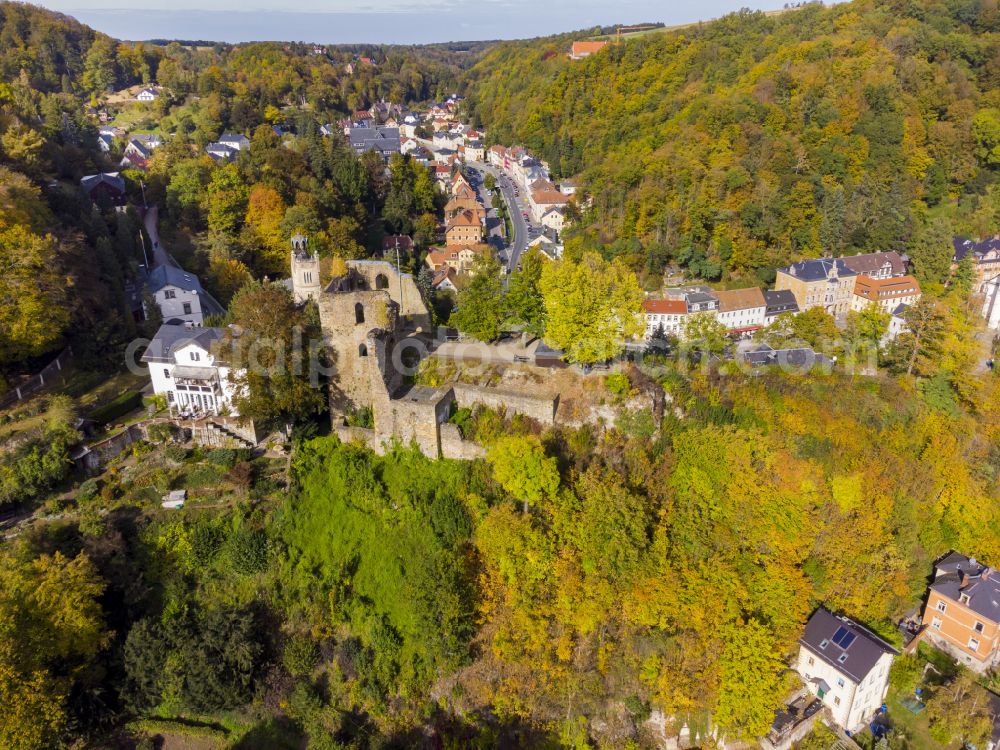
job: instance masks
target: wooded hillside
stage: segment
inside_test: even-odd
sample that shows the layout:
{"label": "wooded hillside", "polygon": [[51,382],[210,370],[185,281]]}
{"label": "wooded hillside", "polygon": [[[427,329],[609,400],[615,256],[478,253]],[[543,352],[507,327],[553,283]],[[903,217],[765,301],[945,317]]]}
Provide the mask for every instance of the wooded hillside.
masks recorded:
{"label": "wooded hillside", "polygon": [[503,44],[492,49],[470,72],[470,109],[497,143],[519,142],[535,150],[562,176],[582,173],[593,207],[579,227],[578,239],[612,254],[626,254],[636,268],[656,272],[672,261],[703,277],[744,276],[770,281],[774,267],[804,256],[938,246],[952,231],[980,235],[998,230],[996,168],[1000,160],[1000,20],[994,4],[976,0],[879,2],[859,0],[826,8],[816,4],[776,16],[747,11],[683,30],[642,35],[580,61],[568,61],[569,37]]}

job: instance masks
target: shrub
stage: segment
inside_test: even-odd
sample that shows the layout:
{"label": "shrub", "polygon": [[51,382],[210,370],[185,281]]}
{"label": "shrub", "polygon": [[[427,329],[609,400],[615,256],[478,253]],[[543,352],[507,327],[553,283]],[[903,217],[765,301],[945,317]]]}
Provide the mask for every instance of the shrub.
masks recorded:
{"label": "shrub", "polygon": [[187,450],[184,446],[171,444],[167,446],[164,452],[167,458],[172,461],[179,463],[184,461],[188,454]]}
{"label": "shrub", "polygon": [[310,674],[316,666],[319,660],[319,650],[317,644],[309,636],[297,634],[290,636],[285,645],[283,655],[283,662],[287,670],[294,676],[302,676]]}
{"label": "shrub", "polygon": [[211,563],[218,553],[224,541],[223,531],[211,522],[201,522],[196,524],[192,530],[190,537],[191,552],[194,562],[201,566]]}
{"label": "shrub", "polygon": [[138,392],[128,392],[117,397],[109,403],[97,408],[90,414],[90,418],[102,425],[106,425],[133,411],[142,407],[142,394]]}
{"label": "shrub", "polygon": [[210,463],[228,469],[234,465],[236,460],[236,451],[229,449],[213,449],[206,454],[206,460]]}
{"label": "shrub", "polygon": [[631,387],[629,379],[625,373],[615,372],[606,376],[605,381],[605,385],[612,394],[620,398],[625,398],[629,395]]}
{"label": "shrub", "polygon": [[270,549],[269,541],[264,531],[259,529],[240,528],[230,536],[228,544],[228,553],[230,561],[238,572],[249,575],[261,572],[267,566]]}
{"label": "shrub", "polygon": [[88,501],[94,499],[100,491],[100,483],[95,479],[88,479],[81,484],[77,493],[77,501]]}

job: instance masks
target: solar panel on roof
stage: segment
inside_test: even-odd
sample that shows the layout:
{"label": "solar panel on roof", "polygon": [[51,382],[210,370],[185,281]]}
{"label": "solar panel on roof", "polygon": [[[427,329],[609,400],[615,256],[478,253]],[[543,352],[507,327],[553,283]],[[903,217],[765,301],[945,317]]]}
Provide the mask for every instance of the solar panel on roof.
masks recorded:
{"label": "solar panel on roof", "polygon": [[847,629],[841,625],[835,633],[831,639],[833,643],[839,646],[842,640],[848,633]]}
{"label": "solar panel on roof", "polygon": [[849,633],[845,636],[840,644],[841,648],[846,650],[856,638],[856,635],[852,633]]}

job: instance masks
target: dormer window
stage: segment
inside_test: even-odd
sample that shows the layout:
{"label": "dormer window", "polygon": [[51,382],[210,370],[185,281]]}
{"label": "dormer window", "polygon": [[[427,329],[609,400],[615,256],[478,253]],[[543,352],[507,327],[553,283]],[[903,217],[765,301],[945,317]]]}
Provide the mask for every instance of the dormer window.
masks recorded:
{"label": "dormer window", "polygon": [[818,645],[820,649],[825,649],[829,643],[829,641],[825,639]]}
{"label": "dormer window", "polygon": [[842,653],[838,659],[838,662],[842,664],[846,662],[848,658],[848,654],[846,652]]}
{"label": "dormer window", "polygon": [[968,604],[970,600],[969,594],[963,593],[959,595],[959,599],[960,603],[964,604]]}

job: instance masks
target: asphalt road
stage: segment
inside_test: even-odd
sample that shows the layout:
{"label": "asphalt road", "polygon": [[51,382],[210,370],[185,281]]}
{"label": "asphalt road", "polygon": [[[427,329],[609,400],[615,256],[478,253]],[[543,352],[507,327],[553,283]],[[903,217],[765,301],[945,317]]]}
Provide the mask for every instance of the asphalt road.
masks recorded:
{"label": "asphalt road", "polygon": [[526,203],[515,195],[514,184],[508,176],[500,170],[481,162],[470,162],[466,164],[482,172],[493,174],[500,188],[510,216],[514,235],[507,249],[506,271],[510,273],[517,268],[519,260],[529,241],[529,223],[524,217],[522,212],[527,210]]}

